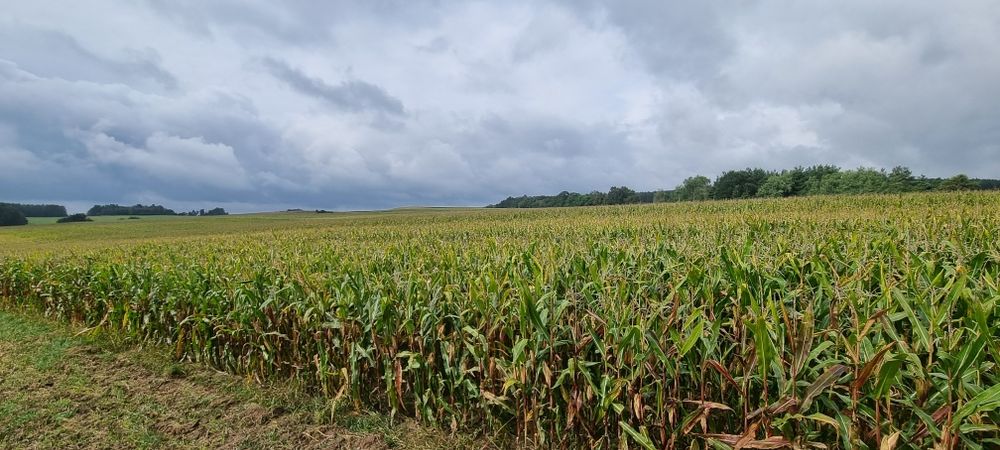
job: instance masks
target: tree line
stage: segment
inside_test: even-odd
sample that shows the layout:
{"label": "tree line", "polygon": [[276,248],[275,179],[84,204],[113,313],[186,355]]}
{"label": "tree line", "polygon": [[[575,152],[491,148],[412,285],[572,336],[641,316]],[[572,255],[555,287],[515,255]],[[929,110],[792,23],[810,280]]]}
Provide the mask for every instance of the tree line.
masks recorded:
{"label": "tree line", "polygon": [[222,207],[218,207],[207,211],[204,209],[197,210],[193,210],[189,212],[183,212],[176,214],[182,216],[210,216],[229,215]]}
{"label": "tree line", "polygon": [[585,194],[564,191],[556,195],[510,197],[496,204],[487,206],[494,208],[528,208],[625,204],[770,197],[787,197],[832,194],[901,193],[907,192],[1000,189],[1000,179],[972,179],[962,173],[949,178],[930,178],[923,176],[916,176],[906,167],[898,166],[889,171],[870,168],[847,170],[831,165],[817,165],[809,167],[798,167],[788,170],[772,171],[756,168],[727,171],[717,177],[714,182],[706,176],[698,175],[687,178],[674,189],[638,192],[623,186],[612,186],[608,192],[595,191]]}
{"label": "tree line", "polygon": [[0,203],[0,226],[13,226],[26,225],[28,222],[26,216],[17,208],[10,204]]}
{"label": "tree line", "polygon": [[138,204],[130,206],[122,206],[115,204],[108,204],[106,205],[95,205],[86,212],[87,216],[129,215],[127,216],[149,215],[176,215],[175,211],[156,204],[146,205]]}
{"label": "tree line", "polygon": [[17,210],[26,217],[63,217],[67,216],[67,211],[65,207],[60,205],[46,204],[30,204],[8,203],[0,203],[0,206],[10,207]]}
{"label": "tree line", "polygon": [[67,216],[66,207],[59,205],[41,204],[0,203],[0,226],[13,226],[26,225],[28,222],[27,217],[62,217]]}
{"label": "tree line", "polygon": [[121,206],[116,204],[100,205],[94,205],[86,214],[80,213],[69,216],[64,205],[41,205],[10,203],[0,203],[0,226],[9,226],[26,225],[29,217],[61,217],[56,223],[79,222],[90,221],[89,216],[107,216],[112,215],[131,216],[168,215],[191,216],[212,216],[229,215],[224,209],[219,207],[208,210],[203,209],[177,213],[160,205],[146,205],[138,204],[130,206]]}
{"label": "tree line", "polygon": [[229,215],[223,208],[219,207],[208,210],[202,209],[178,213],[173,210],[160,205],[153,204],[147,205],[138,204],[130,206],[123,206],[115,204],[110,204],[106,205],[95,205],[87,211],[87,216],[131,216],[154,215],[204,216]]}

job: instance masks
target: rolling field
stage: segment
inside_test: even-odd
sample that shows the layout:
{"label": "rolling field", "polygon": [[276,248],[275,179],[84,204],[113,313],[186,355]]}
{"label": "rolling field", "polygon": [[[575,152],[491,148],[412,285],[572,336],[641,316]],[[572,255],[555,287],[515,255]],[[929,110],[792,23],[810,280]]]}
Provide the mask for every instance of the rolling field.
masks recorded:
{"label": "rolling field", "polygon": [[[145,220],[154,221],[171,220],[175,220],[184,216],[157,216],[154,215],[150,216],[88,216],[94,222],[112,222],[128,220],[132,221]],[[56,224],[59,217],[28,217],[29,225],[45,225]],[[129,219],[129,217],[138,217],[138,219]]]}
{"label": "rolling field", "polygon": [[498,436],[520,446],[624,448],[997,448],[1000,444],[1000,350],[997,308],[1000,292],[1000,195],[994,192],[735,201],[535,210],[405,210],[376,213],[286,213],[149,220],[118,220],[0,229],[0,306],[29,310],[169,348],[179,360],[195,362],[262,381],[292,380],[343,406],[374,409],[464,433]]}

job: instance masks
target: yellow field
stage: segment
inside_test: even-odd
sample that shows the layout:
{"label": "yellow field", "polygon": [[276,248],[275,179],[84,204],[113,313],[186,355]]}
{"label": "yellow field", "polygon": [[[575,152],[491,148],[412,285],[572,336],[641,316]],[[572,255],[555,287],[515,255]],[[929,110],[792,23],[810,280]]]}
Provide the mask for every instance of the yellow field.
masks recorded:
{"label": "yellow field", "polygon": [[821,442],[830,448],[877,448],[888,440],[922,449],[959,439],[969,448],[998,446],[1000,388],[997,302],[1000,298],[1000,196],[996,192],[759,200],[535,210],[466,209],[330,214],[294,213],[113,221],[0,229],[0,294],[7,305],[34,308],[51,315],[173,346],[176,357],[259,378],[298,379],[334,400],[417,417],[440,426],[505,436],[519,444],[650,448],[704,446],[758,448],[807,447]]}

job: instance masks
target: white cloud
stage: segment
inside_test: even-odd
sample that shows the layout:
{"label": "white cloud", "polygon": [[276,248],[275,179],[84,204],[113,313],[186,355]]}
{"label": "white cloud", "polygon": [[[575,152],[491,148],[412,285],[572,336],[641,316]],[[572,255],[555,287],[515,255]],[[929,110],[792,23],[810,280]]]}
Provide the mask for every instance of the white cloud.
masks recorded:
{"label": "white cloud", "polygon": [[101,132],[81,132],[78,137],[85,145],[92,160],[99,164],[108,164],[118,166],[125,171],[135,170],[146,176],[174,183],[192,183],[199,186],[232,190],[249,189],[251,186],[244,170],[235,156],[233,148],[223,144],[206,143],[201,137],[187,138],[166,135],[160,132],[156,132],[147,138],[143,147],[133,147]]}
{"label": "white cloud", "polygon": [[512,194],[602,189],[623,183],[639,189],[670,188],[695,172],[709,175],[746,166],[780,168],[803,164],[910,166],[918,173],[994,177],[1000,172],[1000,131],[993,120],[1000,112],[1000,59],[987,57],[1000,39],[1000,5],[990,0],[972,0],[949,6],[909,1],[826,3],[766,1],[725,5],[702,1],[660,2],[655,0],[546,2],[236,2],[94,0],[84,11],[68,16],[64,2],[43,0],[6,5],[0,16],[0,147],[9,164],[41,167],[64,182],[49,186],[25,176],[3,180],[0,187],[22,198],[121,201],[129,195],[190,205],[198,202],[336,208],[378,208],[409,204],[485,204]]}

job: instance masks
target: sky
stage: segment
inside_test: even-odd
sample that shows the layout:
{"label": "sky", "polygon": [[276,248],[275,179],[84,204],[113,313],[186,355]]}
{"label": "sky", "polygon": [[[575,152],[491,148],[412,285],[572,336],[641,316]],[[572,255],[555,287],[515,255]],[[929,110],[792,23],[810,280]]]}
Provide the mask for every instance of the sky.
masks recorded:
{"label": "sky", "polygon": [[457,2],[449,1],[90,0],[86,2],[0,0],[0,201],[56,202],[80,211],[96,203],[158,203],[180,210],[221,206],[236,212],[293,208],[378,209],[419,205],[486,205],[512,195],[604,190],[616,184],[646,190],[676,187],[685,177],[747,167],[779,169],[818,164],[887,168],[901,164],[928,176],[1000,177],[1000,1],[980,0],[945,2],[917,0],[718,1],[598,0]]}

